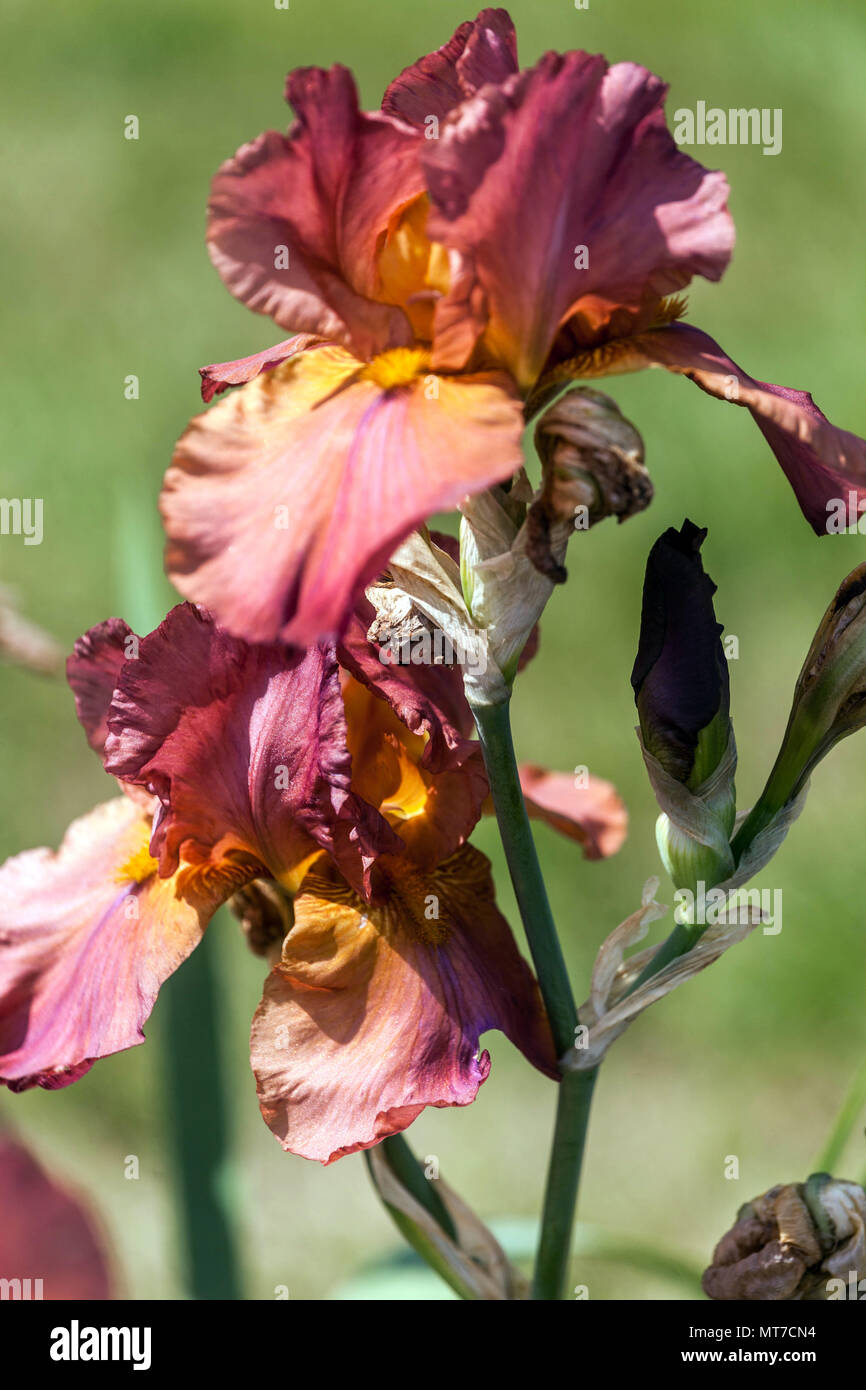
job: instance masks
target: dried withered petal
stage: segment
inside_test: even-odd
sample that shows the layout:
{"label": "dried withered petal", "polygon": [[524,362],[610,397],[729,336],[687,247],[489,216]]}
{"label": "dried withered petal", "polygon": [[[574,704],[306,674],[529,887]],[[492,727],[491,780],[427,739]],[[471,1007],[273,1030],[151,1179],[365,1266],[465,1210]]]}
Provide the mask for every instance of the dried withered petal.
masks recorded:
{"label": "dried withered petal", "polygon": [[794,1299],[807,1268],[805,1261],[777,1241],[773,1241],[732,1265],[711,1266],[703,1275],[702,1286],[709,1299],[721,1301],[789,1301]]}
{"label": "dried withered petal", "polygon": [[649,506],[654,491],[645,463],[642,437],[622,415],[611,398],[598,391],[576,388],[565,394],[539,418],[535,433],[536,448],[542,463],[542,487],[529,512],[530,557],[537,568],[555,582],[562,582],[566,572],[553,553],[556,531],[572,532],[580,514],[585,528],[610,515],[622,521]]}
{"label": "dried withered petal", "polygon": [[[851,1213],[855,1206],[866,1214],[866,1194],[854,1186],[823,1175],[813,1175],[807,1184],[790,1184],[774,1187],[740,1209],[736,1223],[717,1243],[710,1267],[703,1273],[702,1286],[709,1299],[728,1301],[796,1301],[827,1297],[828,1275],[838,1274],[839,1260],[859,1277],[859,1245],[851,1238],[857,1234]],[[837,1225],[828,1217],[838,1210],[842,1214]]]}

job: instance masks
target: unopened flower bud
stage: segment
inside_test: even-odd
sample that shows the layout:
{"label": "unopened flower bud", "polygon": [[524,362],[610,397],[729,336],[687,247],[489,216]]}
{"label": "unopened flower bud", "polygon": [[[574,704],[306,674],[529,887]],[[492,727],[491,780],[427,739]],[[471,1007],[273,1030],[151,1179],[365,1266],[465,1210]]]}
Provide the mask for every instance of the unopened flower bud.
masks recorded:
{"label": "unopened flower bud", "polygon": [[860,565],[844,580],[820,623],[796,683],[790,716],[779,754],[762,795],[736,835],[735,850],[742,854],[757,836],[786,814],[803,792],[814,768],[839,741],[866,725],[866,564]]}
{"label": "unopened flower bud", "polygon": [[711,885],[728,876],[732,867],[729,839],[735,820],[734,777],[736,758],[729,708],[728,670],[713,606],[715,586],[704,571],[699,550],[707,533],[686,520],[679,531],[669,528],[652,547],[645,574],[639,647],[631,677],[640,723],[640,735],[648,772],[663,813],[656,829],[662,859],[677,887],[692,887],[701,880]]}
{"label": "unopened flower bud", "polygon": [[709,1298],[722,1301],[829,1301],[860,1297],[860,1282],[866,1279],[866,1192],[856,1184],[814,1173],[805,1183],[776,1186],[739,1209],[736,1222],[716,1246],[711,1265],[703,1274],[702,1285]]}

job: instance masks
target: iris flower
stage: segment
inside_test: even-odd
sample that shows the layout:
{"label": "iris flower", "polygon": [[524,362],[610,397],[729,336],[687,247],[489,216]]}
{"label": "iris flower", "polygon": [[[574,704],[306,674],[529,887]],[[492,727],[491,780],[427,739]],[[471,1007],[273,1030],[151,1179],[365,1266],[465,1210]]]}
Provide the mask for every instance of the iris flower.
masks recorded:
{"label": "iris flower", "polygon": [[[94,627],[76,645],[67,670],[86,735],[124,792],[72,824],[57,855],[44,848],[17,855],[0,870],[0,1076],[12,1090],[63,1087],[88,1072],[95,1059],[139,1043],[161,984],[197,945],[215,909],[235,895],[271,894],[286,918],[252,1033],[252,1060],[264,1117],[288,1150],[327,1162],[405,1128],[426,1105],[468,1104],[489,1072],[489,1055],[478,1050],[479,1034],[498,1027],[542,1070],[555,1076],[555,1058],[536,983],[495,903],[489,863],[467,840],[489,792],[458,669],[384,667],[365,638],[369,613],[353,618],[339,652],[324,642],[301,653],[230,638],[196,607],[183,603],[149,636],[139,640],[119,618]],[[575,807],[595,839],[616,833],[608,784],[599,784],[599,797]],[[583,831],[544,786],[534,810],[578,838]]]}
{"label": "iris flower", "polygon": [[826,529],[828,499],[866,491],[866,443],[830,424],[805,392],[758,382],[738,367],[706,333],[681,322],[681,292],[696,274],[716,282],[728,265],[734,238],[724,175],[705,169],[675,145],[662,112],[667,87],[644,67],[581,52],[549,53],[521,72],[512,22],[504,10],[487,9],[390,83],[379,111],[362,112],[351,73],[342,66],[291,72],[285,93],[298,118],[287,134],[267,130],[221,167],[213,182],[207,237],[213,262],[232,294],[294,336],[249,358],[202,368],[204,400],[233,385],[241,388],[193,421],[178,444],[162,497],[169,573],[183,595],[206,606],[227,629],[250,640],[307,643],[341,631],[357,597],[400,541],[425,518],[514,475],[522,462],[521,431],[534,411],[568,381],[657,365],[688,377],[709,394],[747,406],[790,481],[803,511],[817,532]]}

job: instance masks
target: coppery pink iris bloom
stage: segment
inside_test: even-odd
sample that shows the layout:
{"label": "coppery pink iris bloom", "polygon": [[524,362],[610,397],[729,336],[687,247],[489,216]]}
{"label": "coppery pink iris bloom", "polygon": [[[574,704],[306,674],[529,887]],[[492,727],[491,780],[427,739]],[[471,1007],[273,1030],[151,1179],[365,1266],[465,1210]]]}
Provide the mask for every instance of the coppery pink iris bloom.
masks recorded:
{"label": "coppery pink iris bloom", "polygon": [[657,365],[687,376],[710,394],[747,406],[781,464],[809,521],[818,532],[826,529],[828,500],[866,491],[866,443],[830,424],[805,392],[755,381],[700,330],[677,321],[682,305],[670,299],[697,275],[718,281],[729,262],[734,238],[724,175],[706,170],[676,146],[664,123],[665,84],[642,67],[579,52],[545,54],[534,67],[519,71],[513,25],[505,10],[486,9],[438,50],[410,66],[389,86],[379,112],[362,112],[349,70],[300,69],[289,76],[286,94],[298,118],[286,135],[270,130],[239,150],[215,175],[209,210],[208,242],[213,261],[232,294],[295,336],[250,358],[202,368],[204,399],[235,385],[241,389],[193,421],[179,443],[162,495],[169,573],[182,594],[208,607],[226,628],[251,640],[307,643],[340,631],[359,593],[404,536],[425,518],[513,475],[522,462],[521,431],[532,412],[565,382]]}
{"label": "coppery pink iris bloom", "polygon": [[[0,868],[0,1078],[14,1090],[63,1087],[88,1072],[95,1059],[139,1043],[161,984],[196,946],[214,911],[230,897],[265,881],[281,892],[288,918],[253,1026],[252,1059],[263,1116],[288,1150],[327,1162],[407,1127],[424,1107],[470,1103],[490,1069],[478,1037],[489,1029],[501,1029],[542,1071],[556,1075],[553,1046],[536,983],[496,905],[488,861],[467,842],[489,791],[457,668],[384,666],[365,638],[372,610],[353,618],[340,649],[321,643],[301,653],[231,638],[191,604],[182,604],[141,641],[118,618],[99,625],[78,641],[67,669],[86,736],[124,792],[72,824],[57,855],[43,849],[20,854]],[[542,780],[534,809],[576,838],[591,836],[590,853],[612,851],[622,839],[623,808],[604,782],[568,817],[560,783]]]}

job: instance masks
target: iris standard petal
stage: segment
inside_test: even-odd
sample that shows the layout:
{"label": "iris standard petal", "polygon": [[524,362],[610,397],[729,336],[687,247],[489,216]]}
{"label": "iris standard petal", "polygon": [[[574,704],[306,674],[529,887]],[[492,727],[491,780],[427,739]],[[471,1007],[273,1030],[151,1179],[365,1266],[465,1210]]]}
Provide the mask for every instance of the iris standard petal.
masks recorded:
{"label": "iris standard petal", "polygon": [[207,237],[211,258],[229,290],[247,306],[270,317],[291,333],[309,332],[346,343],[364,357],[411,341],[410,323],[400,307],[380,302],[377,259],[381,244],[402,209],[425,190],[418,157],[418,133],[381,113],[361,113],[352,73],[338,65],[329,70],[303,68],[289,75],[286,94],[299,118],[287,135],[270,130],[242,148],[220,168],[212,183]]}
{"label": "iris standard petal", "polygon": [[383,111],[411,125],[425,129],[431,117],[441,120],[457,105],[487,83],[498,83],[517,70],[517,42],[513,23],[506,10],[489,8],[480,12],[476,20],[463,22],[446,44],[407,67],[387,88],[382,104]]}
{"label": "iris standard petal", "polygon": [[[734,227],[725,207],[727,187],[723,174],[709,172],[677,148],[664,120],[665,85],[645,69],[629,62],[609,66],[603,57],[577,52],[545,55],[536,66],[480,92],[453,112],[421,155],[434,208],[428,234],[457,254],[460,263],[448,295],[437,304],[434,365],[457,370],[466,363],[468,346],[483,334],[485,353],[506,367],[527,391],[540,374],[561,325],[586,310],[598,335],[614,314],[645,315],[648,304],[686,285],[696,273],[717,281],[729,262]],[[473,336],[466,336],[468,319],[474,320]]]}

